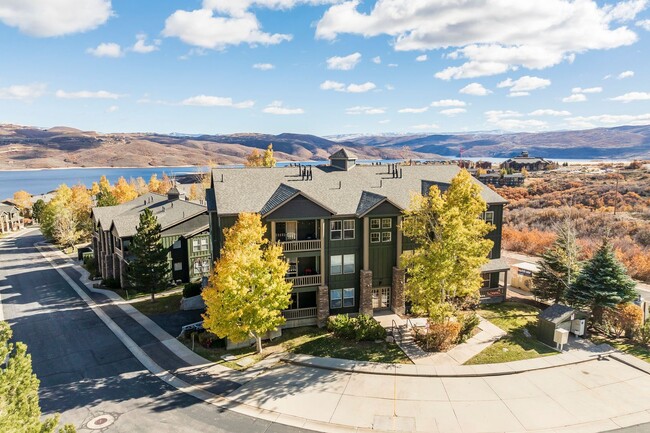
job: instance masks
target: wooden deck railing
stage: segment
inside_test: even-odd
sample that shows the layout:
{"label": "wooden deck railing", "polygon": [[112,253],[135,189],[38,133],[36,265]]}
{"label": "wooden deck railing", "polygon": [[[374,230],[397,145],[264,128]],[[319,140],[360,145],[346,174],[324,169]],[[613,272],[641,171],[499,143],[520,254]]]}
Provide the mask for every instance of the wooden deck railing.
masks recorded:
{"label": "wooden deck railing", "polygon": [[299,319],[312,318],[317,316],[317,307],[311,307],[309,308],[305,308],[286,310],[282,312],[286,320],[294,320]]}
{"label": "wooden deck railing", "polygon": [[309,275],[307,276],[287,277],[286,280],[293,283],[293,287],[298,287],[311,286],[320,285],[322,280],[322,275]]}

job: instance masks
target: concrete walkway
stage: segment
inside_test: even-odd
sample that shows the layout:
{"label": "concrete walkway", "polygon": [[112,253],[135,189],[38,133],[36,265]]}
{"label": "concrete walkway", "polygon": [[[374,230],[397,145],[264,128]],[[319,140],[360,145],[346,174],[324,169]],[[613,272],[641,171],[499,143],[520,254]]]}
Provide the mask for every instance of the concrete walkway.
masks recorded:
{"label": "concrete walkway", "polygon": [[412,326],[420,327],[426,325],[426,320],[422,318],[407,320],[393,313],[377,313],[374,318],[391,333],[394,326],[399,328],[393,336],[398,345],[415,365],[436,365],[440,366],[447,365],[461,365],[488,347],[507,333],[481,317],[478,327],[480,331],[465,342],[457,345],[447,352],[439,352],[433,353],[422,350],[416,343],[414,339]]}

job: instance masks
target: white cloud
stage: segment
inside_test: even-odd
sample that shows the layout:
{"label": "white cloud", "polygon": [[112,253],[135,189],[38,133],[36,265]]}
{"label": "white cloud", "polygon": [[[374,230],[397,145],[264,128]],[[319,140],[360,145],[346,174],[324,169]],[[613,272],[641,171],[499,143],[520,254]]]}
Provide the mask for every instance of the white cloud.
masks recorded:
{"label": "white cloud", "polygon": [[327,68],[333,70],[345,70],[343,71],[352,70],[358,64],[362,56],[359,52],[356,52],[347,56],[335,56],[331,57],[326,60],[327,64]]}
{"label": "white cloud", "polygon": [[476,96],[485,96],[493,92],[487,89],[481,84],[474,82],[476,83],[471,83],[459,90],[460,93],[465,94]]}
{"label": "white cloud", "polygon": [[124,96],[126,96],[114,93],[102,90],[96,91],[85,91],[67,92],[62,90],[58,90],[55,94],[56,98],[69,99],[118,99]]}
{"label": "white cloud", "polygon": [[343,83],[338,82],[330,80],[327,80],[320,84],[320,89],[325,90],[330,90],[341,91],[341,92],[345,91],[345,84]]}
{"label": "white cloud", "polygon": [[211,9],[223,14],[237,16],[243,14],[251,7],[266,8],[276,10],[288,10],[299,4],[319,5],[320,4],[331,4],[336,3],[341,0],[203,0],[203,8],[207,9]]}
{"label": "white cloud", "polygon": [[115,58],[123,56],[123,52],[120,45],[116,43],[100,43],[97,47],[93,48],[87,48],[86,52],[94,56],[99,57],[110,57]]}
{"label": "white cloud", "polygon": [[645,125],[650,124],[650,113],[644,113],[646,114],[632,115],[612,115],[608,114],[589,116],[580,116],[566,119],[570,125],[577,128],[590,128],[600,126],[609,126],[634,125]]}
{"label": "white cloud", "polygon": [[631,92],[615,97],[611,98],[609,100],[622,102],[627,103],[635,101],[641,101],[650,100],[650,92]]}
{"label": "white cloud", "polygon": [[635,24],[640,27],[647,31],[650,31],[650,19],[644,19],[646,20],[641,20],[636,22]]}
{"label": "white cloud", "polygon": [[377,64],[381,64],[381,57],[379,56],[377,56],[372,59],[373,64],[374,63]]}
{"label": "white cloud", "polygon": [[260,70],[265,71],[274,69],[275,67],[273,64],[269,63],[257,63],[252,66],[252,68]]}
{"label": "white cloud", "polygon": [[399,66],[399,65],[395,63],[391,63],[387,65],[388,67],[395,68]]}
{"label": "white cloud", "polygon": [[375,115],[380,114],[385,114],[385,108],[374,107],[366,106],[353,106],[355,107],[350,107],[345,110],[346,114],[356,115],[361,114]]}
{"label": "white cloud", "polygon": [[119,110],[119,106],[115,105],[111,105],[113,106],[109,106],[106,110],[107,113],[111,113],[115,112]]}
{"label": "white cloud", "polygon": [[628,70],[627,71],[621,72],[617,77],[617,79],[622,80],[620,79],[630,78],[634,76],[634,71]]}
{"label": "white cloud", "polygon": [[521,92],[511,92],[506,96],[511,97],[520,97],[529,96],[530,94],[529,92],[525,92],[519,91]]}
{"label": "white cloud", "polygon": [[588,88],[574,87],[571,92],[574,93],[580,93],[587,94],[600,93],[604,90],[603,89],[602,87],[594,87]]}
{"label": "white cloud", "polygon": [[134,52],[144,54],[150,53],[159,50],[160,40],[154,40],[154,44],[147,44],[147,35],[143,33],[139,33],[141,34],[136,35],[136,43],[132,46],[131,50]]}
{"label": "white cloud", "polygon": [[510,92],[528,92],[533,90],[542,89],[547,87],[551,84],[550,80],[538,77],[532,76],[523,76],[516,80],[509,78],[498,83],[496,87],[503,88],[510,88]]}
{"label": "white cloud", "polygon": [[524,115],[515,111],[491,110],[485,112],[486,119],[488,123],[492,124],[501,129],[516,131],[520,131],[539,130],[544,129],[548,126],[547,122],[534,119],[523,119]]}
{"label": "white cloud", "polygon": [[376,88],[376,84],[369,82],[358,84],[350,84],[346,86],[344,83],[342,83],[330,80],[327,80],[320,84],[320,89],[325,90],[332,90],[340,92],[355,93],[363,93],[367,92]]}
{"label": "white cloud", "polygon": [[572,114],[569,111],[563,110],[543,109],[539,109],[529,113],[529,116],[554,116],[552,117],[568,116]]}
{"label": "white cloud", "polygon": [[389,119],[384,119],[377,122],[380,124],[387,124],[391,122],[391,120]]}
{"label": "white cloud", "polygon": [[291,40],[293,35],[285,34],[272,34],[263,32],[259,22],[254,14],[247,12],[231,16],[215,16],[213,11],[209,9],[201,9],[191,11],[177,10],[166,19],[163,35],[167,37],[177,37],[187,44],[204,48],[221,50],[230,45],[239,45],[243,43],[253,46],[258,44],[267,45],[272,45]]}
{"label": "white cloud", "polygon": [[449,109],[441,110],[440,113],[441,114],[448,116],[456,116],[454,115],[465,113],[467,110],[463,108],[451,108]]}
{"label": "white cloud", "polygon": [[386,84],[385,87],[386,90],[390,91],[395,90],[395,87],[394,86],[390,84]]}
{"label": "white cloud", "polygon": [[568,103],[579,102],[583,102],[587,100],[587,99],[586,95],[579,93],[575,93],[571,95],[562,99],[562,102]]}
{"label": "white cloud", "polygon": [[193,96],[181,101],[181,105],[191,106],[212,107],[221,107],[250,108],[254,105],[254,101],[247,100],[237,103],[233,102],[232,98],[228,97],[211,96],[202,94],[202,95]]}
{"label": "white cloud", "polygon": [[520,0],[516,2],[507,2],[503,0],[465,1],[386,0],[378,1],[366,12],[361,0],[348,0],[330,7],[317,24],[316,37],[332,40],[341,34],[355,34],[367,37],[386,35],[393,37],[395,50],[403,51],[455,49],[448,58],[464,61],[460,66],[450,66],[435,75],[446,80],[499,74],[521,67],[532,69],[548,68],[564,61],[570,62],[578,54],[593,50],[609,49],[632,44],[637,41],[637,35],[625,25],[619,23],[632,20],[647,5],[645,0],[619,1],[616,6],[604,5],[588,0]]}
{"label": "white cloud", "polygon": [[433,107],[463,107],[467,105],[464,101],[462,101],[455,99],[445,99],[441,100],[435,101],[430,104]]}
{"label": "white cloud", "polygon": [[46,85],[42,83],[33,83],[26,85],[13,85],[8,87],[0,88],[0,99],[18,100],[31,101],[43,95],[46,89]]}
{"label": "white cloud", "polygon": [[398,110],[398,113],[405,113],[414,114],[423,113],[427,111],[428,109],[428,107],[424,106],[426,107],[414,108],[405,108]]}
{"label": "white cloud", "polygon": [[290,115],[303,114],[304,110],[301,108],[289,108],[284,106],[282,101],[277,100],[274,101],[262,110],[264,113],[278,115]]}
{"label": "white cloud", "polygon": [[418,62],[424,62],[428,60],[428,56],[426,54],[422,54],[422,55],[417,56],[415,60]]}
{"label": "white cloud", "polygon": [[105,23],[113,14],[110,0],[2,0],[0,7],[0,21],[9,26],[18,28],[22,32],[32,36],[43,37],[53,37],[92,30]]}
{"label": "white cloud", "polygon": [[432,124],[434,123],[430,124],[423,124],[415,125],[411,126],[412,129],[417,130],[423,130],[427,131],[428,130],[433,130],[441,128],[436,124]]}

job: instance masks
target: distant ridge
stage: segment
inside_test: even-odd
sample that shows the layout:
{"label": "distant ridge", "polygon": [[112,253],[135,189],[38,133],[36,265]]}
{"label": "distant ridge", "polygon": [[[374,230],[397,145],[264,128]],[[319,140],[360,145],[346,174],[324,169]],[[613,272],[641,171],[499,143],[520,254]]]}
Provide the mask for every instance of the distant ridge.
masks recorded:
{"label": "distant ridge", "polygon": [[328,155],[341,147],[348,148],[361,159],[441,158],[457,158],[462,148],[462,157],[510,157],[524,150],[535,156],[566,159],[650,159],[650,126],[627,126],[576,131],[560,131],[529,133],[482,132],[434,134],[345,134],[323,137],[306,134],[284,133],[276,135],[259,133],[244,133],[221,135],[172,133],[168,134],[148,133],[100,133],[61,126],[48,129],[15,125],[0,125],[0,169],[80,167],[127,167],[204,165],[211,160],[221,164],[242,163],[253,148],[265,149],[271,142],[279,160],[295,161],[304,160],[326,160]]}

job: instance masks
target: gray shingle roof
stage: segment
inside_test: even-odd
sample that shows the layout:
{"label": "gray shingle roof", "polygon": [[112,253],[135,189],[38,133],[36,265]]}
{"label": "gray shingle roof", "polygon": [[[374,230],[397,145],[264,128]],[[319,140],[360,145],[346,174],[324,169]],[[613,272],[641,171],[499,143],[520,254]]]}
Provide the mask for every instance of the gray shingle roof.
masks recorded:
{"label": "gray shingle roof", "polygon": [[344,148],[341,148],[341,149],[337,151],[330,155],[329,159],[352,159],[356,160],[357,158],[353,153],[349,151]]}
{"label": "gray shingle roof", "polygon": [[[424,182],[434,182],[440,186],[448,185],[461,168],[453,165],[427,165],[401,166],[403,178],[393,178],[385,166],[357,165],[354,170],[344,171],[327,166],[313,166],[313,180],[302,180],[293,167],[257,168],[216,168],[212,170],[214,185],[213,196],[207,201],[215,206],[220,215],[234,215],[244,212],[257,212],[268,211],[270,202],[281,204],[280,197],[290,198],[288,190],[277,191],[283,184],[302,193],[338,215],[356,215],[359,209],[368,206],[364,202],[372,199],[373,195],[385,197],[398,208],[405,209],[409,206],[411,193],[421,194]],[[507,201],[472,177],[472,181],[481,186],[481,194],[484,200],[491,204],[503,204]]]}
{"label": "gray shingle roof", "polygon": [[492,259],[487,263],[481,267],[481,272],[490,272],[505,271],[510,269],[510,266],[506,260],[501,258],[496,259]]}
{"label": "gray shingle roof", "polygon": [[0,204],[0,214],[5,213],[10,213],[15,212],[18,210],[15,206],[7,204]]}
{"label": "gray shingle roof", "polygon": [[136,229],[139,222],[139,215],[146,208],[150,208],[164,230],[194,216],[206,211],[206,207],[189,201],[181,200],[168,200],[167,196],[149,193],[139,197],[129,202],[116,206],[96,207],[92,210],[94,218],[100,223],[103,230],[110,230],[114,226],[119,237],[131,237],[136,233]]}
{"label": "gray shingle roof", "polygon": [[361,195],[356,212],[356,215],[363,215],[379,204],[387,198],[381,195],[365,191],[363,191]]}
{"label": "gray shingle roof", "polygon": [[281,204],[290,199],[300,192],[300,191],[287,185],[283,183],[278,186],[276,190],[263,207],[260,212],[263,215],[267,215],[266,214],[274,209]]}
{"label": "gray shingle roof", "polygon": [[539,314],[539,318],[550,322],[557,323],[563,322],[565,320],[572,314],[576,311],[572,308],[561,304],[554,304],[543,311]]}

